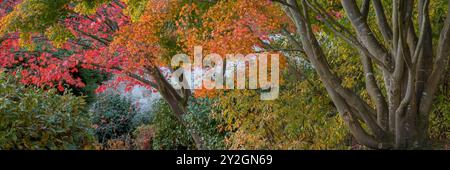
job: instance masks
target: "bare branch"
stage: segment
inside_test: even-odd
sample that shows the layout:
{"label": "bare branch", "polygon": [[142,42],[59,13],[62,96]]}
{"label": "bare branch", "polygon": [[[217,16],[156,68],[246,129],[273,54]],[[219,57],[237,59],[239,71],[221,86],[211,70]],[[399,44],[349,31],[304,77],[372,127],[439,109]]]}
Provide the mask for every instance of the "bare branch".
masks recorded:
{"label": "bare branch", "polygon": [[368,50],[372,55],[378,58],[378,60],[382,61],[389,69],[387,70],[392,70],[393,66],[392,59],[391,61],[391,56],[375,37],[373,32],[370,29],[368,25],[363,19],[363,17],[358,8],[355,0],[341,0],[341,2],[351,22],[357,33],[358,37],[358,39],[360,39],[362,43]]}
{"label": "bare branch", "polygon": [[370,5],[370,1],[372,0],[364,0],[362,5],[361,6],[361,13],[363,16],[365,21],[366,20],[367,20],[369,12]]}
{"label": "bare branch", "polygon": [[445,23],[444,27],[441,32],[437,52],[437,56],[435,61],[433,70],[427,81],[426,85],[427,85],[422,96],[422,101],[420,106],[420,110],[419,110],[421,114],[428,114],[431,109],[434,94],[437,90],[437,87],[439,83],[443,73],[448,63],[450,55],[450,3],[449,1],[447,14]]}
{"label": "bare branch", "polygon": [[383,5],[380,0],[372,0],[376,15],[379,28],[385,40],[385,41],[388,45],[391,44],[392,38],[392,30],[388,23],[383,6]]}

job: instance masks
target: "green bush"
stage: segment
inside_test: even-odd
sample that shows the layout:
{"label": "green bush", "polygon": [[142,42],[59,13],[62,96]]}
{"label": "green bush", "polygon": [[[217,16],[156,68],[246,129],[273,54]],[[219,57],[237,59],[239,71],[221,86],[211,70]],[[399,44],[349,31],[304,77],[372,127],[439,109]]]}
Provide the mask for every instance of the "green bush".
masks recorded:
{"label": "green bush", "polygon": [[84,99],[68,93],[62,95],[58,95],[56,90],[44,90],[39,88],[27,87],[17,82],[17,77],[6,76],[4,73],[0,73],[0,149],[92,149],[95,141],[89,118],[89,114],[86,112]]}
{"label": "green bush", "polygon": [[96,97],[96,101],[91,105],[91,111],[93,112],[92,121],[95,127],[95,134],[99,142],[104,145],[110,140],[122,139],[128,141],[130,138],[132,133],[136,127],[133,123],[133,117],[137,114],[137,110],[133,105],[130,100],[117,94],[109,93],[103,93],[105,94],[100,94]]}
{"label": "green bush", "polygon": [[217,120],[217,118],[213,118],[213,114],[220,111],[215,110],[217,101],[216,99],[204,98],[199,98],[190,100],[188,109],[189,113],[185,116],[185,120],[187,121],[191,128],[196,130],[204,140],[205,144],[208,149],[213,149],[217,150],[225,149],[225,145],[224,140],[225,136],[225,132],[221,132],[218,128],[222,123]]}
{"label": "green bush", "polygon": [[152,141],[152,149],[157,150],[169,150],[190,149],[195,149],[195,145],[189,133],[184,126],[181,125],[175,116],[171,111],[168,105],[165,101],[161,100],[154,104],[155,108],[154,117],[152,121],[153,126],[155,131],[155,134]]}
{"label": "green bush", "polygon": [[325,89],[318,78],[313,73],[301,72],[303,74],[296,74],[292,71],[283,73],[281,78],[284,82],[280,87],[280,92],[279,97],[275,100],[260,100],[261,94],[259,90],[234,90],[226,91],[219,98],[219,106],[221,110],[215,117],[223,122],[222,129],[228,132],[225,142],[228,149],[259,150],[269,150],[278,149],[285,150],[308,149],[314,150],[333,149],[350,149],[351,139],[348,139],[348,130],[339,115],[332,102],[328,97]]}
{"label": "green bush", "polygon": [[[450,85],[448,76],[444,81],[445,83],[440,87],[435,100],[433,111],[430,115],[429,135],[431,140],[431,144],[434,145],[433,148],[444,148],[448,149],[450,145]],[[449,74],[446,75],[450,75],[450,72]]]}
{"label": "green bush", "polygon": [[[147,132],[142,134],[153,137],[152,142],[152,149],[159,150],[164,149],[168,150],[179,149],[197,149],[187,128],[180,124],[179,120],[174,115],[171,111],[167,103],[162,100],[155,104],[156,107],[151,126],[143,126],[142,129],[148,129],[154,131],[154,135],[149,135]],[[219,123],[211,117],[213,100],[205,98],[200,98],[198,99],[191,99],[189,103],[188,112],[183,118],[185,122],[187,122],[189,129],[195,129],[204,140],[205,144],[210,149],[224,149],[225,146],[223,141],[225,135],[217,130]]]}

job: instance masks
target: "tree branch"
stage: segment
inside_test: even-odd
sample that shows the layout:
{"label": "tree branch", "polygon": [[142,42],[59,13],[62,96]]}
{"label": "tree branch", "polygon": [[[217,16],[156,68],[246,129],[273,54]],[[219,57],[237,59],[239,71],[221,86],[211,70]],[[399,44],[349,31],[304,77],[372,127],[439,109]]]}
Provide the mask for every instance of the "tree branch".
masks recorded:
{"label": "tree branch", "polygon": [[370,29],[368,25],[363,19],[363,17],[358,8],[355,0],[341,0],[341,4],[342,4],[346,12],[348,17],[357,33],[358,37],[358,39],[360,39],[362,43],[368,50],[372,55],[378,58],[378,60],[382,61],[389,69],[387,70],[392,70],[393,66],[392,59],[391,55],[386,50],[375,37],[373,32]]}
{"label": "tree branch", "polygon": [[[377,138],[381,138],[387,135],[385,133],[382,129],[376,122],[374,119],[376,114],[366,103],[351,91],[345,88],[340,84],[340,80],[332,73],[324,55],[323,51],[313,33],[310,24],[306,18],[308,18],[308,14],[306,2],[307,1],[303,0],[302,6],[303,8],[302,14],[298,9],[289,9],[291,13],[299,33],[301,35],[302,44],[306,53],[310,59],[325,86],[330,94],[334,94],[336,95],[332,98],[336,105],[339,101],[340,102],[339,98],[344,99],[346,103],[350,106],[354,108],[359,116],[362,118],[369,128]],[[299,6],[295,0],[289,0],[287,2],[293,6]],[[341,110],[340,114],[346,113]],[[336,107],[342,107],[341,105]]]}
{"label": "tree branch", "polygon": [[383,6],[380,0],[372,0],[373,6],[374,6],[378,24],[379,25],[379,29],[383,36],[387,45],[390,45],[392,40],[392,30],[388,23]]}
{"label": "tree branch", "polygon": [[450,3],[449,1],[447,14],[445,23],[440,35],[440,37],[437,52],[437,56],[434,63],[434,67],[432,72],[427,81],[425,89],[422,95],[422,100],[419,112],[422,114],[427,114],[430,112],[434,95],[437,90],[437,87],[439,83],[443,73],[445,69],[448,64],[448,62],[450,55]]}
{"label": "tree branch", "polygon": [[369,12],[370,6],[370,1],[372,0],[365,0],[362,2],[361,9],[361,13],[363,16],[365,21],[366,20],[367,20]]}

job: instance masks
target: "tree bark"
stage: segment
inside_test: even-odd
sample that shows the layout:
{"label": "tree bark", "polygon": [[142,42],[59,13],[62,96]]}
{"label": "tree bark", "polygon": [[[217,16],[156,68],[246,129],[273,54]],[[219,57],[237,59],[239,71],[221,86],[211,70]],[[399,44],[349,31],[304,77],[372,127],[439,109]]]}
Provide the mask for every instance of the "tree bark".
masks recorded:
{"label": "tree bark", "polygon": [[191,128],[188,124],[183,118],[183,115],[187,114],[187,102],[190,95],[190,90],[185,89],[180,92],[184,95],[182,97],[179,92],[175,89],[173,87],[166,79],[162,74],[158,67],[152,67],[150,68],[146,68],[150,74],[156,81],[156,87],[155,87],[165,100],[168,104],[171,110],[174,114],[178,120],[189,132],[198,150],[208,150],[207,146],[204,144],[204,140],[196,130]]}
{"label": "tree bark", "polygon": [[[368,0],[364,0],[360,10],[355,0],[340,0],[354,31],[347,30],[345,26],[339,24],[334,18],[327,15],[327,11],[319,3],[308,0],[284,0],[279,2],[296,27],[300,38],[300,45],[311,63],[315,68],[329,95],[353,135],[359,143],[374,149],[417,149],[426,147],[429,116],[433,101],[433,97],[440,82],[441,76],[447,65],[450,54],[450,8],[447,14],[447,18],[439,38],[437,49],[433,49],[432,27],[429,14],[429,0],[400,0],[392,2],[392,24],[389,25],[384,9],[384,4],[379,0],[372,0],[379,31],[382,35],[383,41],[379,41],[369,26],[367,16],[371,8]],[[334,74],[318,41],[311,27],[310,20],[313,18],[309,16],[311,12],[321,16],[323,23],[334,33],[359,51],[365,77],[366,89],[375,106],[372,107],[356,93],[342,86],[340,78]],[[377,82],[376,76],[382,76],[385,82]],[[414,11],[418,12],[417,23],[413,15]],[[386,94],[380,89],[381,84],[386,90]],[[376,75],[376,69],[380,71],[382,75]]]}

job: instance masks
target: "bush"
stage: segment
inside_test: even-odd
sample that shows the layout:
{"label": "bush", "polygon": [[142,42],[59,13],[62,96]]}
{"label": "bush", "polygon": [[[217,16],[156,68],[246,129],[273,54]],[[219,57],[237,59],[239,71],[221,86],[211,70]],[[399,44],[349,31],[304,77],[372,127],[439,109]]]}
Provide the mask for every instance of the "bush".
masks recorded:
{"label": "bush", "polygon": [[[450,81],[449,75],[444,80],[444,84],[440,86],[439,90],[437,92],[434,105],[433,110],[430,116],[429,134],[433,148],[437,148],[448,149],[450,145],[450,85]],[[446,74],[450,75],[450,72]]]}
{"label": "bush", "polygon": [[81,79],[85,84],[85,86],[81,88],[72,86],[71,88],[73,93],[78,96],[86,96],[85,101],[90,104],[95,101],[95,91],[101,83],[107,80],[111,77],[110,74],[101,71],[95,70],[86,69],[82,68],[78,68],[80,72],[74,73],[73,73],[75,77],[80,77]]}
{"label": "bush", "polygon": [[134,138],[133,138],[134,140],[133,141],[135,149],[140,150],[151,150],[152,148],[152,141],[155,135],[155,133],[153,125],[141,125],[143,126],[138,127],[133,134]]}
{"label": "bush", "polygon": [[196,130],[204,140],[205,144],[208,149],[212,149],[216,150],[221,149],[225,149],[224,139],[225,137],[225,132],[218,129],[218,127],[222,123],[212,116],[219,110],[214,110],[218,108],[217,104],[217,100],[208,98],[198,98],[190,100],[188,109],[189,113],[185,116],[185,120],[187,121],[191,128]]}
{"label": "bush", "polygon": [[144,146],[151,145],[152,149],[159,150],[190,149],[196,149],[195,144],[192,139],[191,135],[187,129],[195,129],[203,139],[208,149],[224,149],[225,146],[223,141],[225,136],[223,133],[219,132],[217,127],[219,124],[216,120],[211,117],[214,102],[212,100],[205,98],[199,98],[197,99],[191,99],[189,103],[188,114],[184,115],[183,119],[188,124],[189,128],[184,127],[171,111],[168,105],[165,101],[158,101],[155,105],[156,107],[153,120],[151,125],[142,126],[136,134],[137,138],[136,145]]}
{"label": "bush", "polygon": [[190,149],[195,149],[195,145],[192,139],[190,134],[185,127],[181,125],[179,121],[171,111],[168,105],[165,101],[160,100],[153,106],[156,106],[154,115],[154,119],[151,121],[155,131],[155,134],[152,141],[152,149],[157,150],[169,150]]}
{"label": "bush", "polygon": [[85,108],[85,101],[81,98],[68,93],[62,95],[58,95],[56,90],[44,90],[39,88],[27,87],[17,82],[17,77],[6,76],[4,73],[0,73],[0,149],[92,149],[95,141],[88,114]]}
{"label": "bush", "polygon": [[229,133],[225,141],[227,148],[234,149],[302,149],[349,149],[346,139],[348,132],[344,123],[340,118],[332,103],[326,95],[324,87],[318,81],[299,81],[289,80],[285,77],[286,83],[280,87],[280,96],[276,100],[266,101],[260,100],[260,94],[258,90],[234,90],[225,92],[219,99],[219,105],[222,111],[216,117],[224,123],[220,127]]}
{"label": "bush", "polygon": [[131,142],[130,138],[132,133],[135,129],[137,125],[133,125],[133,119],[137,112],[136,108],[133,105],[130,100],[117,94],[109,93],[104,93],[98,95],[95,102],[91,105],[91,111],[93,112],[92,121],[95,127],[95,134],[98,140],[98,142],[105,146],[107,145],[109,140],[121,140],[125,141],[129,143]]}

